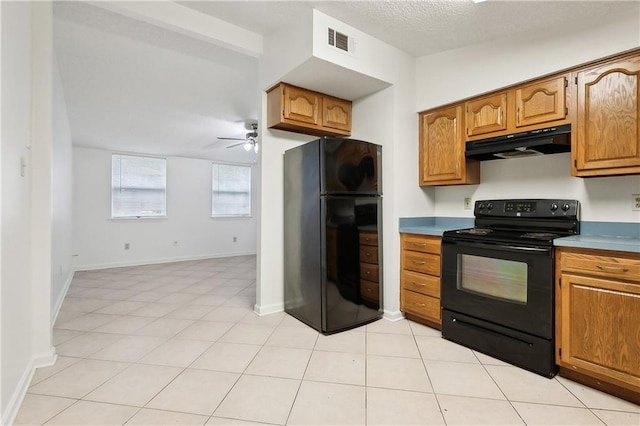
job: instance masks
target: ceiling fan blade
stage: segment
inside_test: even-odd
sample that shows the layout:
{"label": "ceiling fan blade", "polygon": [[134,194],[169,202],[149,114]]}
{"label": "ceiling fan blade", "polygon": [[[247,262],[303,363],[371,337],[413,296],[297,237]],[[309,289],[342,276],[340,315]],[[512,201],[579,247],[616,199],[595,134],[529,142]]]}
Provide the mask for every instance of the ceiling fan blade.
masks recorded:
{"label": "ceiling fan blade", "polygon": [[217,137],[217,139],[222,140],[233,140],[244,141],[247,139],[243,138],[238,138],[222,137]]}
{"label": "ceiling fan blade", "polygon": [[246,143],[244,142],[240,143],[234,144],[227,146],[225,147],[227,148],[231,148],[243,145]]}

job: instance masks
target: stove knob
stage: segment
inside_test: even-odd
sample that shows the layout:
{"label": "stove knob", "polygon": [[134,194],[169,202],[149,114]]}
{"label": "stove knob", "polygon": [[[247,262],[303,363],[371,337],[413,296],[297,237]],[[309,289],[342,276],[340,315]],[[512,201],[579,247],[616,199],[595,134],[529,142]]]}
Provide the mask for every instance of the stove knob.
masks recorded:
{"label": "stove knob", "polygon": [[551,211],[556,211],[558,208],[558,204],[554,203],[552,203],[549,208],[550,208]]}
{"label": "stove knob", "polygon": [[484,203],[480,203],[479,208],[481,210],[483,210],[485,208],[485,204]]}
{"label": "stove knob", "polygon": [[568,203],[564,203],[563,205],[562,203],[561,209],[566,212],[567,211],[570,209],[570,205]]}
{"label": "stove knob", "polygon": [[494,207],[492,203],[489,203],[487,206],[488,210],[492,210]]}

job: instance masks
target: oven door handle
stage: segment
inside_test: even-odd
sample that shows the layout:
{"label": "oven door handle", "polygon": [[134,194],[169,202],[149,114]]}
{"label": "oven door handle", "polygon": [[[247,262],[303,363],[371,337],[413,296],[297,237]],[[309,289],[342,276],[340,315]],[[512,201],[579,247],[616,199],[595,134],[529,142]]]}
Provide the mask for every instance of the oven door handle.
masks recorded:
{"label": "oven door handle", "polygon": [[464,243],[456,242],[455,245],[462,245],[489,249],[498,250],[517,252],[523,252],[541,254],[548,254],[552,249],[552,247],[532,247],[520,246],[497,244],[491,244],[476,242],[468,242]]}

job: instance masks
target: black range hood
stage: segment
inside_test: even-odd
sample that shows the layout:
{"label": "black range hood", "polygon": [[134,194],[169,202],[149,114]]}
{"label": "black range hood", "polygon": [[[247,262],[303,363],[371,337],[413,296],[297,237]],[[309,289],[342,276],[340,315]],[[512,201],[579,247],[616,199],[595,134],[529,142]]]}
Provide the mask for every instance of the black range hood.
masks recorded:
{"label": "black range hood", "polygon": [[570,142],[571,125],[567,124],[560,126],[552,127],[476,141],[466,143],[466,150],[465,154],[467,158],[484,161],[505,158],[516,158],[566,152],[570,152],[571,147]]}

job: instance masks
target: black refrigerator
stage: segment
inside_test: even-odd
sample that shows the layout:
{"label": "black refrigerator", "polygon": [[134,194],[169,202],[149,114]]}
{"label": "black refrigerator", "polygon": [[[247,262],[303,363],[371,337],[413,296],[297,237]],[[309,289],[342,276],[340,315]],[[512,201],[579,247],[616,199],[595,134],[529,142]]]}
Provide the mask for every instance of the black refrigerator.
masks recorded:
{"label": "black refrigerator", "polygon": [[286,312],[322,333],[329,334],[349,329],[379,319],[382,313],[382,239],[381,146],[368,142],[351,139],[324,137],[286,151],[284,157],[284,293]]}

